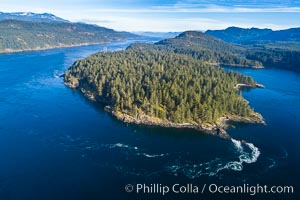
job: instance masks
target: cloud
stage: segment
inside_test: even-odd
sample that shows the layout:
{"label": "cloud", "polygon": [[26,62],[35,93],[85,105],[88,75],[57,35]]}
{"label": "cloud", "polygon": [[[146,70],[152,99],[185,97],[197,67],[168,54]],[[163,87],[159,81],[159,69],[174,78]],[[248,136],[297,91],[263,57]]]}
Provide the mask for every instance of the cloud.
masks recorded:
{"label": "cloud", "polygon": [[35,12],[41,13],[46,12],[52,13],[58,16],[74,22],[82,22],[95,24],[118,30],[135,31],[160,31],[158,32],[171,31],[200,30],[213,29],[222,29],[231,26],[268,28],[277,29],[282,29],[300,26],[300,3],[284,3],[292,1],[274,0],[276,1],[258,0],[184,0],[180,1],[172,0],[161,1],[155,0],[151,1],[141,0],[126,0],[128,4],[123,2],[119,4],[117,0],[103,2],[105,0],[75,0],[72,4],[70,0],[56,0],[55,2],[48,0],[40,1],[35,4],[36,0],[29,0],[30,3],[18,0],[12,0],[5,3],[1,4],[1,10],[10,12],[14,11]]}
{"label": "cloud", "polygon": [[[170,32],[178,32],[190,30],[195,30],[204,31],[209,29],[211,30],[224,29],[228,27],[233,26],[245,28],[250,28],[254,27],[261,28],[270,28],[274,30],[278,30],[290,28],[290,25],[286,25],[264,22],[250,21],[240,20],[242,21],[228,20],[225,21],[221,19],[219,20],[208,18],[199,17],[185,18],[164,18],[160,20],[155,19],[151,18],[133,17],[116,16],[112,15],[107,17],[112,20],[106,21],[101,19],[97,20],[92,19],[88,20],[100,26],[104,26],[110,28],[120,31],[124,30],[133,32],[135,31]],[[98,20],[101,23],[97,23]]]}
{"label": "cloud", "polygon": [[194,13],[200,13],[211,12],[226,13],[231,12],[229,13],[252,12],[300,12],[300,7],[266,7],[268,8],[263,7],[261,8],[237,6],[221,6],[211,4],[207,5],[187,4],[176,4],[172,6],[156,6],[151,9],[146,10],[146,11],[153,12],[170,12],[177,13],[175,12]]}
{"label": "cloud", "polygon": [[104,24],[113,23],[116,21],[104,19],[87,18],[82,18],[84,19],[79,19],[76,21],[81,22],[93,24],[101,24],[106,23]]}
{"label": "cloud", "polygon": [[[119,31],[123,30],[130,31],[142,31],[165,32],[174,31],[197,30],[205,30],[208,28],[213,28],[216,24],[220,24],[222,22],[217,22],[216,20],[203,18],[182,18],[184,19],[176,18],[165,18],[160,20],[147,18],[129,17],[125,17],[109,16],[110,20],[106,22],[101,20],[97,20],[102,23],[95,23],[101,26],[105,26]],[[97,22],[92,19],[87,21],[92,21]]]}
{"label": "cloud", "polygon": [[95,11],[107,13],[209,13],[213,12],[222,13],[261,13],[276,12],[280,13],[293,12],[300,12],[300,7],[276,7],[260,8],[256,8],[237,6],[226,6],[212,5],[208,5],[202,6],[204,5],[190,4],[174,4],[176,5],[168,6],[155,6],[144,8],[129,8],[125,9],[119,8],[107,8],[95,9],[91,9],[91,11]]}

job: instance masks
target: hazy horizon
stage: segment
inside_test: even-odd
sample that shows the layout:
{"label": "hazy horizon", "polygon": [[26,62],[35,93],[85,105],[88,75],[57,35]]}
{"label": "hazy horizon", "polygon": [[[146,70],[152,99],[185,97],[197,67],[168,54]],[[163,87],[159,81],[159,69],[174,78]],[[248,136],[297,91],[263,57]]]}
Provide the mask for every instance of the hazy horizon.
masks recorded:
{"label": "hazy horizon", "polygon": [[21,12],[50,13],[73,22],[81,22],[93,24],[114,29],[120,31],[125,31],[136,32],[141,31],[145,32],[149,31],[154,32],[180,32],[188,30],[201,30],[199,31],[224,29],[232,26],[246,28],[270,28],[274,30],[281,30],[300,26],[300,1],[291,1],[277,0],[273,1],[265,0],[262,1],[250,0],[243,1],[237,0],[224,1],[210,0],[197,1],[193,0],[168,0],[163,2],[155,0],[150,2],[145,0],[126,0],[124,1],[112,0],[108,2],[103,0],[72,0],[61,0],[37,2],[36,0],[29,0],[25,2],[20,0],[11,0],[10,2],[4,3],[0,3],[2,12]]}

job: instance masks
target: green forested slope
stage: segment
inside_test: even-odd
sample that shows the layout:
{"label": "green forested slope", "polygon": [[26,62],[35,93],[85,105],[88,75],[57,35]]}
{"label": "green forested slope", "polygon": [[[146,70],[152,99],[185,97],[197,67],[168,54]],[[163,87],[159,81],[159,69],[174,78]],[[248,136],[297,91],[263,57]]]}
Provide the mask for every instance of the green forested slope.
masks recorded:
{"label": "green forested slope", "polygon": [[243,83],[252,85],[255,83],[253,79],[237,73],[231,72],[226,72],[222,69],[205,63],[189,56],[154,50],[128,49],[124,51],[101,53],[95,54],[85,59],[77,61],[73,65],[65,74],[65,81],[67,85],[80,89],[85,93],[93,94],[95,99],[109,106],[116,112],[126,113],[134,118],[141,114],[177,123],[194,123],[201,124],[205,122],[215,122],[219,117],[226,116],[236,116],[254,118],[258,116],[249,106],[247,102],[242,97],[234,86],[238,83]]}
{"label": "green forested slope", "polygon": [[243,48],[247,49],[244,54],[245,58],[252,60],[256,60],[266,67],[279,68],[291,70],[298,72],[300,72],[300,28],[290,28],[292,29],[274,31],[270,29],[259,29],[255,28],[247,29],[235,27],[230,27],[224,30],[206,31],[206,34],[222,39],[222,40],[236,44],[243,44]]}
{"label": "green forested slope", "polygon": [[109,42],[113,40],[124,40],[130,37],[135,37],[135,35],[129,33],[123,32],[117,32],[111,29],[86,24],[76,23],[52,22],[53,23],[39,22],[20,21],[14,20],[5,20],[0,22],[0,52],[8,52],[26,50],[46,49],[47,48],[70,46],[76,45],[89,44],[104,43]]}
{"label": "green forested slope", "polygon": [[273,49],[269,48],[250,48],[247,53],[246,57],[250,59],[253,59],[261,62],[264,66],[274,68],[278,68],[291,70],[296,72],[300,72],[300,51],[298,50],[281,49],[277,48]]}
{"label": "green forested slope", "polygon": [[205,32],[207,34],[223,40],[228,42],[240,44],[255,44],[259,43],[263,41],[268,42],[289,41],[299,41],[300,39],[300,28],[292,28],[284,30],[278,30],[274,31],[270,29],[247,28],[232,27],[230,27],[224,30],[209,30]]}
{"label": "green forested slope", "polygon": [[168,39],[163,40],[153,45],[141,44],[134,44],[129,47],[130,48],[148,49],[147,48],[160,50],[168,52],[172,52],[180,54],[188,55],[205,62],[212,64],[219,64],[235,66],[244,67],[249,67],[258,68],[263,66],[260,62],[248,59],[245,58],[246,48],[242,47],[236,46],[200,32],[194,31],[187,31],[174,38]]}

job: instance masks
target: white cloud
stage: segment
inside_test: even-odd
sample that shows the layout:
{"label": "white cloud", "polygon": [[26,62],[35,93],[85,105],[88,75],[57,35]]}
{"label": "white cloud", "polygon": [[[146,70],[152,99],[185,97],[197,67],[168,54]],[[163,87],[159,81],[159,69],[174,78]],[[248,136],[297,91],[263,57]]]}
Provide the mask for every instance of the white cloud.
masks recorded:
{"label": "white cloud", "polygon": [[[174,31],[197,30],[218,29],[223,29],[232,26],[236,26],[248,28],[253,27],[263,28],[282,29],[293,27],[300,27],[300,22],[298,17],[300,13],[300,7],[294,7],[252,8],[242,6],[230,7],[211,5],[200,6],[196,4],[188,3],[179,3],[172,6],[158,6],[146,7],[142,9],[133,8],[129,9],[113,8],[101,8],[89,9],[86,7],[79,8],[75,6],[68,9],[64,7],[59,8],[55,7],[40,7],[37,5],[33,6],[27,5],[29,6],[5,4],[1,5],[1,11],[13,12],[16,11],[29,11],[42,13],[45,12],[49,12],[74,22],[83,22],[96,24],[117,30],[134,31],[157,31],[161,32]],[[282,19],[285,14],[290,12],[290,16],[295,16],[295,18],[287,21]],[[275,13],[273,18],[264,19],[262,16],[266,16],[270,13]],[[225,13],[218,16],[219,17],[214,17],[211,13]],[[228,18],[225,17],[233,14],[236,14],[236,18]],[[260,17],[255,17],[256,13],[260,13]],[[284,19],[289,19],[291,18],[284,17]]]}
{"label": "white cloud", "polygon": [[[245,28],[250,28],[254,27],[261,28],[270,28],[274,30],[278,30],[290,28],[296,26],[268,23],[246,22],[226,21],[218,20],[207,18],[165,18],[160,20],[154,19],[133,17],[109,16],[110,21],[105,21],[106,17],[96,17],[88,19],[88,22],[91,23],[121,31],[125,30],[128,31],[141,31],[164,32],[176,32],[190,30],[199,30],[204,31],[209,29],[213,30],[220,29],[224,29],[231,26],[235,26]],[[76,21],[86,21],[86,19],[79,19]]]}
{"label": "white cloud", "polygon": [[[176,4],[172,6],[159,6],[153,7],[152,12],[171,12],[196,13],[211,12],[226,13],[231,12],[229,13],[257,12],[262,12],[260,13],[269,12],[300,12],[300,7],[278,7],[260,8],[236,6],[229,7],[227,6],[209,5],[201,6],[193,4]],[[146,10],[150,12],[152,11],[150,10]]]}
{"label": "white cloud", "polygon": [[99,12],[110,13],[209,13],[213,12],[224,13],[246,13],[244,12],[251,13],[261,13],[276,12],[280,13],[285,12],[300,12],[300,7],[283,7],[263,8],[259,8],[237,7],[229,7],[212,5],[208,5],[205,7],[200,7],[193,5],[188,4],[184,5],[180,4],[180,5],[177,4],[173,6],[154,6],[149,8],[139,9],[123,9],[115,8],[117,9],[112,8],[94,9],[90,9],[90,11],[95,12],[95,11]]}

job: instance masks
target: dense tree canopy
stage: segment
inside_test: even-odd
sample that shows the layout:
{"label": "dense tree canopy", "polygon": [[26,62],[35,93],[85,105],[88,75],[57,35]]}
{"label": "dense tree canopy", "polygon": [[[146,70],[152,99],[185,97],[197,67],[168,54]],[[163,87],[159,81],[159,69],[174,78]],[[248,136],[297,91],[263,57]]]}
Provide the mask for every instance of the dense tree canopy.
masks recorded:
{"label": "dense tree canopy", "polygon": [[260,61],[264,66],[269,67],[273,67],[278,68],[287,69],[295,71],[300,72],[300,51],[291,50],[287,49],[257,49],[255,50],[249,50],[247,54],[247,58],[252,59],[254,59]]}
{"label": "dense tree canopy", "polygon": [[177,53],[178,54],[188,55],[205,62],[212,64],[221,65],[219,64],[227,65],[243,67],[252,67],[256,68],[258,67],[262,67],[261,63],[257,61],[245,58],[246,48],[230,44],[221,40],[205,34],[201,32],[193,31],[187,31],[174,38],[166,39],[158,42],[152,45],[140,43],[134,44],[128,48],[149,49],[156,49],[161,51]]}
{"label": "dense tree canopy", "polygon": [[110,42],[114,40],[124,40],[130,37],[135,37],[135,35],[129,33],[123,32],[117,32],[113,30],[97,26],[85,24],[77,23],[55,22],[50,23],[42,22],[16,21],[18,20],[5,20],[0,22],[0,52],[6,52],[24,50],[47,49],[45,48],[62,47],[67,46],[88,44],[103,43]]}
{"label": "dense tree canopy", "polygon": [[116,111],[120,111],[128,114],[134,117],[140,113],[174,122],[193,122],[195,123],[212,122],[220,117],[228,114],[242,116],[249,116],[254,113],[246,101],[234,87],[237,83],[254,84],[254,79],[234,72],[226,72],[219,67],[215,67],[190,56],[177,54],[170,52],[160,51],[152,49],[143,50],[139,49],[128,49],[123,51],[100,53],[95,54],[85,59],[75,62],[71,68],[65,73],[65,82],[79,82],[78,87],[86,91],[90,91],[95,95],[97,100],[111,106]]}

